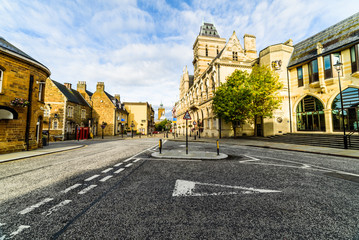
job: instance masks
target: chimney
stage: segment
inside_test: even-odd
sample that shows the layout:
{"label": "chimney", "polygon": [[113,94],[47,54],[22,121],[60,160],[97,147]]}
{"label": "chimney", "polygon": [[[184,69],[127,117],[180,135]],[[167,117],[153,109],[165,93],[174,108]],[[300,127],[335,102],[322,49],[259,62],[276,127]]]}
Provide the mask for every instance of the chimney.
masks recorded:
{"label": "chimney", "polygon": [[72,84],[70,83],[64,83],[65,87],[70,90],[71,90]]}
{"label": "chimney", "polygon": [[246,52],[246,55],[251,58],[257,58],[256,41],[256,37],[254,35],[246,34],[245,34],[243,38],[244,40],[244,48]]}
{"label": "chimney", "polygon": [[105,89],[104,82],[98,82],[97,85],[96,91],[104,91]]}
{"label": "chimney", "polygon": [[114,98],[115,96],[115,99],[117,99],[119,103],[120,101],[120,94],[115,94]]}
{"label": "chimney", "polygon": [[86,81],[78,81],[77,87],[77,91],[81,92],[85,92],[86,90]]}

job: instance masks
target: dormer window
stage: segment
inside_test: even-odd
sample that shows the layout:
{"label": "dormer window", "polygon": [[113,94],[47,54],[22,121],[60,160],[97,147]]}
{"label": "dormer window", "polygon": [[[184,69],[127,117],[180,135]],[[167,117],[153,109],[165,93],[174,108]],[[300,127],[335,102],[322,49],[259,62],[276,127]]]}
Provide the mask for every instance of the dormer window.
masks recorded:
{"label": "dormer window", "polygon": [[232,55],[233,61],[238,61],[238,52],[232,52],[233,57]]}
{"label": "dormer window", "polygon": [[316,58],[315,60],[311,61],[308,66],[309,72],[309,81],[310,83],[319,81],[318,68],[318,62]]}
{"label": "dormer window", "polygon": [[350,49],[351,63],[352,73],[354,73],[358,71],[359,69],[359,60],[358,62],[359,53],[358,55],[359,49],[359,44],[355,44],[357,45],[351,47]]}

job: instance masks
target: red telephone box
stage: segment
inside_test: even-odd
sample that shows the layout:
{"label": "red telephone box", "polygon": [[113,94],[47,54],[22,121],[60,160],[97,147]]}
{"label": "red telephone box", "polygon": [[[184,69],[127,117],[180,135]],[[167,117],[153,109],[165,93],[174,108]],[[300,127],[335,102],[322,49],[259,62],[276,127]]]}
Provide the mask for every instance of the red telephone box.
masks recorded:
{"label": "red telephone box", "polygon": [[80,140],[84,139],[88,139],[89,133],[89,127],[79,127],[78,126],[77,131],[76,139]]}

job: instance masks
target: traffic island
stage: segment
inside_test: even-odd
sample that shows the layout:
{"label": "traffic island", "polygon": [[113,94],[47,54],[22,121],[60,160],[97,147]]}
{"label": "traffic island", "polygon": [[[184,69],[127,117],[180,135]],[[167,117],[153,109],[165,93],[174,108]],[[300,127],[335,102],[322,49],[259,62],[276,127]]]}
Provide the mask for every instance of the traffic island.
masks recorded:
{"label": "traffic island", "polygon": [[188,152],[186,155],[186,151],[178,150],[165,150],[160,154],[159,152],[155,152],[150,155],[155,158],[166,159],[180,159],[201,160],[219,160],[226,159],[229,155],[221,153],[218,154],[215,152],[192,151]]}

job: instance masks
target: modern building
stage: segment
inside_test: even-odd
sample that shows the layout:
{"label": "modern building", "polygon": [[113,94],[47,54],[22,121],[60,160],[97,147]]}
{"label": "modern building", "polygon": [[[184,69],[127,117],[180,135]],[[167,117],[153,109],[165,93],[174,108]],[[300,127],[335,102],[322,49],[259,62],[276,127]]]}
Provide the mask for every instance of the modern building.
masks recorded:
{"label": "modern building", "polygon": [[[334,133],[342,132],[343,128],[349,131],[358,131],[359,110],[358,106],[359,102],[359,12],[350,17],[294,45],[291,39],[283,43],[269,46],[259,52],[259,56],[257,56],[255,37],[251,35],[245,34],[243,40],[243,48],[234,32],[228,41],[220,37],[213,24],[203,23],[193,46],[194,60],[193,58],[194,74],[190,75],[185,67],[180,82],[180,98],[175,105],[178,125],[177,132],[185,133],[185,122],[182,117],[187,110],[196,124],[190,124],[190,130],[203,132],[203,135],[212,137],[225,136],[233,136],[232,126],[216,118],[212,111],[212,100],[213,94],[221,82],[225,82],[227,77],[236,69],[243,70],[250,72],[253,64],[268,65],[279,75],[279,80],[283,83],[284,87],[279,93],[282,103],[281,107],[272,113],[274,118],[258,119],[257,134],[267,136],[291,132]],[[238,135],[254,135],[254,125],[246,124],[237,130]],[[343,92],[343,102],[344,114],[341,110],[339,83]],[[339,76],[334,64],[339,61],[342,65],[339,70]],[[344,116],[344,127],[342,122]]]}
{"label": "modern building", "polygon": [[154,130],[154,117],[155,113],[154,110],[151,105],[147,102],[124,102],[125,107],[129,114],[128,117],[128,122],[127,131],[133,131],[140,134],[145,135],[152,133]]}
{"label": "modern building", "polygon": [[50,70],[45,66],[22,51],[4,39],[0,37],[0,153],[14,152],[17,151],[30,150],[42,147],[42,136],[44,108],[44,95],[46,79],[51,75]]}
{"label": "modern building", "polygon": [[72,88],[72,84],[68,83],[62,84],[49,78],[47,78],[46,85],[44,115],[44,130],[50,132],[50,140],[69,140],[79,138],[76,135],[76,129],[82,128],[84,127],[89,128],[86,132],[87,138],[91,124],[91,118],[92,110],[91,106],[80,93]]}

